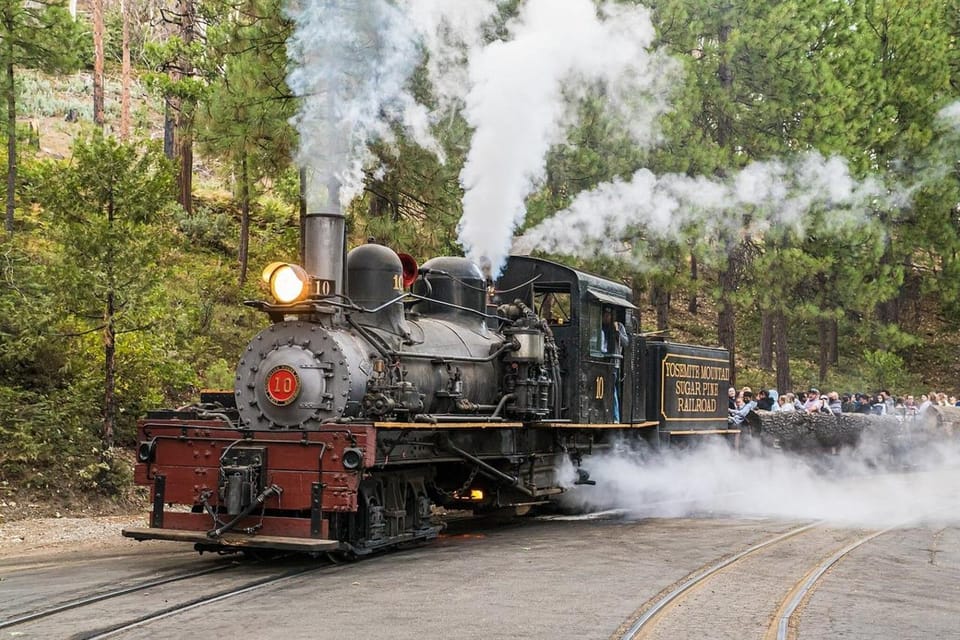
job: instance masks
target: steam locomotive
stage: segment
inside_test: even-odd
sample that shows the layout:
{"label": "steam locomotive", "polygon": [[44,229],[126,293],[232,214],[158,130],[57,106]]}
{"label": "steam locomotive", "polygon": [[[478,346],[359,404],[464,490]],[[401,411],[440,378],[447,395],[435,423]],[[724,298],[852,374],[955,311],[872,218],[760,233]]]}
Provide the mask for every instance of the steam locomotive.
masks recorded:
{"label": "steam locomotive", "polygon": [[[643,440],[657,446],[673,438],[713,433],[735,438],[739,431],[727,428],[728,353],[720,349],[679,344],[637,334],[635,310],[628,287],[563,265],[527,256],[510,256],[500,277],[493,282],[465,257],[438,257],[418,266],[412,258],[372,242],[345,252],[343,215],[330,205],[327,212],[307,215],[305,265],[273,263],[263,271],[274,300],[247,302],[268,315],[272,323],[254,337],[238,363],[234,392],[205,392],[195,406],[151,412],[138,423],[137,482],[151,489],[150,526],[123,530],[126,537],[190,542],[200,551],[289,550],[314,554],[337,552],[361,555],[407,542],[432,539],[441,530],[432,517],[436,508],[523,511],[548,503],[573,485],[591,482],[583,457],[620,444]],[[605,309],[632,334],[621,353],[605,348],[603,313]]]}

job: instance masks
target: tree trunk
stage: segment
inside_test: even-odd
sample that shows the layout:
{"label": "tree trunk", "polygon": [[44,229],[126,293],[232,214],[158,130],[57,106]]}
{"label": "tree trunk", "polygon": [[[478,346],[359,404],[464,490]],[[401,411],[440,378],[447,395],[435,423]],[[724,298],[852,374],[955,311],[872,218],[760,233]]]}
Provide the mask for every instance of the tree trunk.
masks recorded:
{"label": "tree trunk", "polygon": [[692,315],[697,315],[698,311],[698,262],[695,254],[691,253],[690,264],[690,274],[691,280],[690,295],[688,305],[688,312]]}
{"label": "tree trunk", "polygon": [[828,333],[828,358],[831,366],[837,366],[839,362],[838,329],[837,320],[829,320],[827,329]]}
{"label": "tree trunk", "polygon": [[93,95],[93,120],[95,125],[102,129],[104,122],[104,29],[103,0],[92,0],[92,11],[94,50]]}
{"label": "tree trunk", "polygon": [[[188,212],[192,212],[192,164],[193,156],[192,149],[193,99],[180,99],[177,127],[178,135],[180,139],[179,150],[180,159],[179,198],[181,206]],[[187,48],[193,42],[195,33],[195,5],[194,0],[180,0],[180,35]],[[185,57],[180,62],[183,76],[190,76],[193,72],[192,62]]]}
{"label": "tree trunk", "polygon": [[735,348],[736,331],[735,326],[735,312],[733,302],[733,295],[737,285],[736,278],[737,274],[736,257],[732,254],[728,256],[726,268],[719,275],[720,294],[717,326],[718,332],[718,340],[721,346],[729,351],[730,381],[732,385],[736,385]]}
{"label": "tree trunk", "polygon": [[[720,46],[720,58],[717,70],[717,76],[721,87],[728,92],[732,89],[734,80],[733,71],[729,62],[729,52],[726,46],[732,29],[732,25],[724,24],[719,27],[718,34],[718,39]],[[727,146],[732,136],[733,123],[730,115],[718,109],[717,116],[717,143],[722,148]],[[729,8],[724,12],[730,12]]]}
{"label": "tree trunk", "polygon": [[239,248],[239,263],[240,268],[239,283],[242,287],[247,277],[248,261],[249,233],[250,219],[250,197],[249,182],[248,159],[245,151],[242,151],[241,164],[241,181],[240,188],[241,210],[241,218]]}
{"label": "tree trunk", "polygon": [[129,32],[130,22],[130,4],[133,0],[121,0],[122,24],[122,72],[121,95],[120,140],[125,142],[129,139],[130,131],[130,92],[131,70]]}
{"label": "tree trunk", "polygon": [[818,376],[818,381],[822,384],[826,378],[829,368],[829,334],[828,321],[821,319],[818,323],[818,338],[819,348],[818,361],[819,365]]}
{"label": "tree trunk", "polygon": [[181,119],[178,129],[180,134],[180,167],[179,184],[180,204],[186,212],[192,213],[192,133],[189,129],[191,125],[188,120]]}
{"label": "tree trunk", "polygon": [[[111,447],[114,441],[116,412],[115,378],[116,362],[115,297],[115,276],[112,265],[113,255],[108,254],[106,274],[107,286],[107,294],[104,315],[103,341],[104,347],[104,393],[103,416],[101,439],[104,447]],[[112,233],[114,219],[114,202],[112,189],[107,201],[108,225]]]}
{"label": "tree trunk", "polygon": [[669,311],[670,295],[665,286],[659,283],[655,283],[652,288],[651,295],[651,301],[656,313],[657,330],[662,332],[668,330],[669,326]]}
{"label": "tree trunk", "polygon": [[163,145],[164,155],[171,160],[175,159],[176,147],[176,119],[173,98],[167,97],[164,101],[164,122]]}
{"label": "tree trunk", "polygon": [[761,331],[760,342],[759,367],[765,371],[773,371],[773,366],[774,318],[772,313],[767,310],[761,310]]}
{"label": "tree trunk", "polygon": [[777,389],[782,393],[790,391],[793,386],[791,376],[789,356],[789,345],[788,341],[789,331],[789,325],[786,316],[781,309],[774,313],[773,331],[776,356],[776,381]]}
{"label": "tree trunk", "polygon": [[[881,322],[889,324],[900,324],[900,320],[899,291],[898,295],[886,301],[878,303],[877,308],[878,315]],[[884,252],[880,260],[881,266],[888,266],[894,264],[894,258],[892,254],[892,246],[889,238],[886,240]]]}
{"label": "tree trunk", "polygon": [[[726,267],[720,275],[720,292],[718,319],[718,338],[722,346],[729,351],[730,383],[735,386],[736,376],[735,358],[736,352],[735,310],[732,295],[737,287],[738,265],[738,246],[731,242],[728,246],[728,257]],[[717,74],[720,85],[726,91],[731,91],[733,86],[733,72],[728,61],[729,53],[726,46],[732,29],[730,25],[724,24],[719,27],[718,36],[720,47],[720,59],[717,70]],[[724,150],[730,143],[733,132],[732,119],[723,111],[721,106],[716,113],[717,126],[716,137],[718,146]],[[727,8],[725,13],[731,10]]]}
{"label": "tree trunk", "polygon": [[116,335],[114,323],[115,307],[114,293],[111,289],[107,294],[107,301],[105,306],[103,338],[104,348],[104,399],[101,441],[106,448],[112,446],[114,441],[116,413],[115,379],[116,359]]}
{"label": "tree trunk", "polygon": [[[15,78],[13,60],[13,47],[12,38],[7,37],[7,62],[5,87],[7,111],[8,156],[7,163],[7,182],[5,227],[8,236],[12,236],[14,229],[15,195],[17,172],[16,125],[16,105]],[[7,33],[12,34],[13,25],[9,7],[5,12],[4,18],[7,23]]]}

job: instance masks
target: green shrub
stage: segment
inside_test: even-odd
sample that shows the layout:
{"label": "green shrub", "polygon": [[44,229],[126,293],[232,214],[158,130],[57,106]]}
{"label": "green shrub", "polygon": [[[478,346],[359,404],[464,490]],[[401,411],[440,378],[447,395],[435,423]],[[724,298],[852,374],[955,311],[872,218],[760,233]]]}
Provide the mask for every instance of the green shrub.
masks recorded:
{"label": "green shrub", "polygon": [[178,229],[193,243],[222,251],[227,250],[236,234],[235,226],[229,215],[216,212],[204,206],[197,206],[192,214],[179,207],[174,215]]}
{"label": "green shrub", "polygon": [[905,371],[904,360],[895,354],[888,351],[878,349],[865,351],[863,355],[863,362],[864,380],[874,389],[901,389],[905,381]]}

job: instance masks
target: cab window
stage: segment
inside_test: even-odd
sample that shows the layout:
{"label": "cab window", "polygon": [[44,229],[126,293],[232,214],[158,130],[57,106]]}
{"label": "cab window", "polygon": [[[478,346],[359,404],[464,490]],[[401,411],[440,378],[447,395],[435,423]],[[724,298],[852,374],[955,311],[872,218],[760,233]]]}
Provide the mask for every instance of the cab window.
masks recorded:
{"label": "cab window", "polygon": [[602,312],[601,305],[596,303],[591,303],[586,306],[585,320],[589,331],[589,348],[591,356],[601,357],[605,355],[602,350],[603,341],[602,336]]}
{"label": "cab window", "polygon": [[[612,344],[605,345],[603,338],[603,313],[605,308],[611,312],[611,322],[618,322],[622,324],[625,322],[625,310],[620,307],[595,303],[589,303],[586,309],[586,321],[589,328],[589,348],[591,356],[600,357],[608,357],[616,353],[616,347]],[[611,340],[617,339],[611,332]],[[607,350],[603,351],[606,345]]]}
{"label": "cab window", "polygon": [[562,290],[558,287],[547,289],[534,288],[534,307],[537,315],[546,320],[550,326],[565,326],[571,324],[571,295],[567,286]]}

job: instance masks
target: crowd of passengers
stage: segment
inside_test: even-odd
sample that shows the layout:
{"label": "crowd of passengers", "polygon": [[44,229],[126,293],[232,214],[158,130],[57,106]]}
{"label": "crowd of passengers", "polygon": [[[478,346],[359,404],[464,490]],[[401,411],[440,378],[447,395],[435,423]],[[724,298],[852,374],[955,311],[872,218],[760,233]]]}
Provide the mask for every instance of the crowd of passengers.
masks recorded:
{"label": "crowd of passengers", "polygon": [[902,418],[915,416],[931,406],[960,406],[957,397],[932,391],[921,395],[918,403],[913,395],[894,397],[885,389],[873,395],[862,393],[842,395],[835,391],[824,393],[812,387],[805,392],[779,394],[775,389],[762,389],[755,395],[749,386],[738,390],[731,386],[728,391],[729,413],[729,422],[734,425],[740,425],[752,410],[777,411],[790,411],[837,414],[844,413],[860,413],[876,415],[891,415]]}

